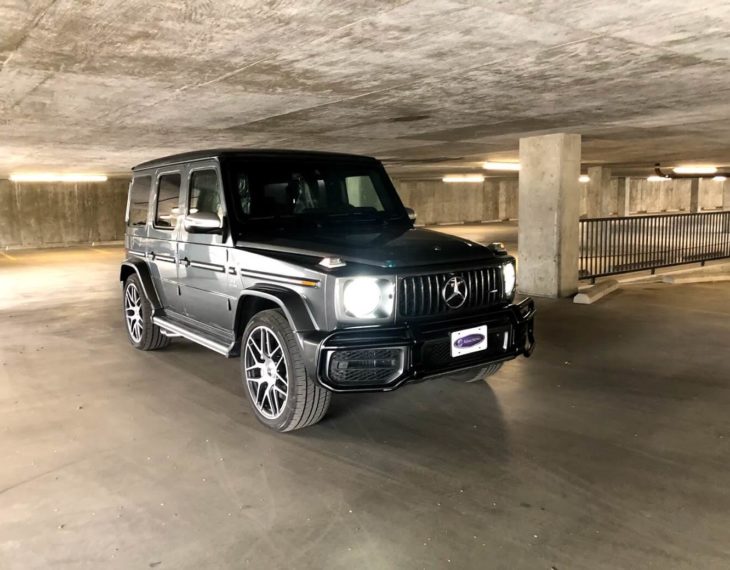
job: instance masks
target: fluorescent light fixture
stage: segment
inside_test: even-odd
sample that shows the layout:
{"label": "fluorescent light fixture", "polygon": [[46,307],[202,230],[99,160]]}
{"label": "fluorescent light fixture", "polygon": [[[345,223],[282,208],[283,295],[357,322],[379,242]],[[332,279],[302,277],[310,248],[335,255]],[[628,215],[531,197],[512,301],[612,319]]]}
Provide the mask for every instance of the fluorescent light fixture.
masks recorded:
{"label": "fluorescent light fixture", "polygon": [[723,182],[727,180],[727,177],[722,175],[718,175],[718,176],[713,177],[713,180],[719,182]]}
{"label": "fluorescent light fixture", "polygon": [[455,183],[459,182],[470,183],[480,183],[484,181],[485,177],[480,174],[469,174],[465,175],[447,175],[442,178],[443,182],[448,183]]}
{"label": "fluorescent light fixture", "polygon": [[656,175],[652,175],[648,177],[647,176],[647,181],[652,182],[660,182],[667,181],[670,179],[669,178]]}
{"label": "fluorescent light fixture", "polygon": [[673,168],[673,171],[678,174],[714,174],[718,169],[714,166],[681,166]]}
{"label": "fluorescent light fixture", "polygon": [[584,183],[586,183],[590,181],[590,177],[588,175],[584,174],[583,174],[579,176],[579,182]]}
{"label": "fluorescent light fixture", "polygon": [[487,170],[515,171],[520,171],[520,163],[512,162],[492,162],[488,161],[483,164],[483,168]]}
{"label": "fluorescent light fixture", "polygon": [[103,182],[107,180],[107,176],[94,174],[64,174],[42,173],[29,173],[27,174],[11,174],[9,178],[14,182],[63,182],[67,183],[82,182]]}

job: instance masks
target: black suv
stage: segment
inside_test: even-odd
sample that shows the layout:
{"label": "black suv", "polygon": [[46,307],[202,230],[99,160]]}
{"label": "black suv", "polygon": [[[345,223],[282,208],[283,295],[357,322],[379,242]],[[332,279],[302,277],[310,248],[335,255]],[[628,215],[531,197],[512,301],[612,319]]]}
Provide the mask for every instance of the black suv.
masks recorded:
{"label": "black suv", "polygon": [[183,337],[229,357],[240,355],[242,380],[258,420],[279,432],[298,429],[318,422],[325,414],[333,392],[386,391],[425,377],[464,369],[484,375],[496,372],[504,361],[532,352],[534,303],[529,298],[515,304],[515,262],[498,243],[485,247],[473,242],[414,227],[414,213],[403,206],[381,163],[373,158],[342,154],[290,151],[212,150],[175,155],[135,166],[127,207],[126,257],[119,274],[123,287],[123,310],[129,338],[134,347],[147,351],[166,347],[171,337]]}

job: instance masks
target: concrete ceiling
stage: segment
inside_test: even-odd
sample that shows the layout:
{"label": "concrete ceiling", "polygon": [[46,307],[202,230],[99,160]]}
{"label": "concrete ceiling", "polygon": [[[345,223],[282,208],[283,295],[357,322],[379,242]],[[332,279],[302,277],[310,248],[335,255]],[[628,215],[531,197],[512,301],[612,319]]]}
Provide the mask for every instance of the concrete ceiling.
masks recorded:
{"label": "concrete ceiling", "polygon": [[585,163],[608,163],[626,171],[647,171],[655,161],[730,163],[730,2],[673,0],[588,1],[572,0],[324,0],[316,1],[270,0],[131,1],[101,0],[0,0],[0,174],[31,170],[125,172],[136,162],[179,151],[216,146],[302,148],[364,153],[385,159],[393,171],[456,171],[478,166],[485,159],[515,158],[519,136],[564,131],[582,133]]}

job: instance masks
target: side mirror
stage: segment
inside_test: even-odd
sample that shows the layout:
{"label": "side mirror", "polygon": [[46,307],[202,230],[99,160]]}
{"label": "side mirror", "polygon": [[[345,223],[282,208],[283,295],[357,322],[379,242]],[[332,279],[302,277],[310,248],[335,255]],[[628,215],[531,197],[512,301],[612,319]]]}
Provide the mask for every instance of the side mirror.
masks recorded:
{"label": "side mirror", "polygon": [[407,207],[405,208],[409,218],[412,222],[416,222],[416,213],[414,209]]}
{"label": "side mirror", "polygon": [[188,214],[184,219],[184,227],[187,232],[192,233],[213,233],[222,230],[223,224],[220,218],[216,214],[209,212],[197,212]]}

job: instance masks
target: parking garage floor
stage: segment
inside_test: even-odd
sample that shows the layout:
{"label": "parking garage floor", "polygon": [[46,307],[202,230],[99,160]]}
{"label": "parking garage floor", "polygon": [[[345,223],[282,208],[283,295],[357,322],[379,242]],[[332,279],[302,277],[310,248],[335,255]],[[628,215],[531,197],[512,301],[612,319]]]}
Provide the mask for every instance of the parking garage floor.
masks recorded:
{"label": "parking garage floor", "polygon": [[163,352],[141,353],[130,348],[122,324],[117,270],[122,251],[113,247],[0,254],[0,567],[4,569],[67,568],[460,568],[600,569],[633,568],[727,568],[730,561],[730,361],[726,355],[730,331],[729,284],[647,285],[628,288],[591,307],[540,299],[535,356],[512,362],[488,382],[466,384],[447,378],[406,387],[391,394],[338,396],[323,423],[295,434],[277,435],[259,425],[246,404],[236,362],[179,339]]}

